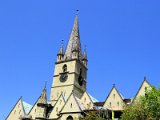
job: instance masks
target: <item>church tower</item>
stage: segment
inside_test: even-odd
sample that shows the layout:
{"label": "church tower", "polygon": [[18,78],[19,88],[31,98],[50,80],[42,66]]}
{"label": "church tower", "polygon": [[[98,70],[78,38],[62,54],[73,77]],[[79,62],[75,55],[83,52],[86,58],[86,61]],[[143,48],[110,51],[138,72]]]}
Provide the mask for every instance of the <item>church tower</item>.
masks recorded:
{"label": "church tower", "polygon": [[52,104],[54,104],[58,99],[61,94],[63,94],[64,98],[67,100],[71,93],[73,93],[76,97],[80,98],[86,90],[86,86],[87,70],[87,64],[88,60],[87,59],[86,51],[85,49],[84,54],[82,54],[80,38],[79,30],[78,17],[77,15],[76,15],[70,37],[65,51],[63,49],[63,44],[61,47],[57,55],[57,60],[55,63],[55,67],[53,79],[53,83],[51,88],[51,92],[50,99]]}

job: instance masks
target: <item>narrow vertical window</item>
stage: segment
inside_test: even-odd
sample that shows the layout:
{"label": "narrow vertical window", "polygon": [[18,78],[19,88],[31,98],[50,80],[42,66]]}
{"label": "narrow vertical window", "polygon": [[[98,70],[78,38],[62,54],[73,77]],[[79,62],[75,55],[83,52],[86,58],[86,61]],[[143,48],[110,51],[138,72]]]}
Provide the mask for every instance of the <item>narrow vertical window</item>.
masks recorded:
{"label": "narrow vertical window", "polygon": [[119,102],[117,102],[117,106],[119,107]]}
{"label": "narrow vertical window", "polygon": [[19,112],[20,115],[21,111],[21,109]]}
{"label": "narrow vertical window", "polygon": [[115,94],[113,94],[113,98],[115,99]]}
{"label": "narrow vertical window", "polygon": [[72,102],[70,106],[72,109]]}
{"label": "narrow vertical window", "polygon": [[111,103],[110,101],[110,108],[112,104]]}
{"label": "narrow vertical window", "polygon": [[58,106],[56,109],[56,112],[58,112]]}
{"label": "narrow vertical window", "polygon": [[63,73],[67,72],[67,65],[65,64],[62,69],[63,69]]}

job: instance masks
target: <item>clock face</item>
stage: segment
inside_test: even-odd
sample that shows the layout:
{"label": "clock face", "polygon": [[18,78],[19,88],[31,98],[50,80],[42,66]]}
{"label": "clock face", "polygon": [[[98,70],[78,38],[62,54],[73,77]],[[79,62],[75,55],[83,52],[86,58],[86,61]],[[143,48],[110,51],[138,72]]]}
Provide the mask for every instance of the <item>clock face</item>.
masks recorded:
{"label": "clock face", "polygon": [[66,81],[68,77],[67,73],[64,73],[60,75],[60,80],[61,82],[65,82]]}
{"label": "clock face", "polygon": [[82,76],[79,76],[78,81],[79,85],[82,86],[83,84],[83,80]]}

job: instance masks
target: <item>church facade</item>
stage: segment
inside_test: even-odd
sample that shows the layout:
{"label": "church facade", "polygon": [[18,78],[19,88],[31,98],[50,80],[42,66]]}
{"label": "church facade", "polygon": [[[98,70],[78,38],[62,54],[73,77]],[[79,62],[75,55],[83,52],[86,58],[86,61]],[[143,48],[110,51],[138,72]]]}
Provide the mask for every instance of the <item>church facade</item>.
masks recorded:
{"label": "church facade", "polygon": [[8,115],[6,120],[78,120],[78,118],[86,115],[88,111],[102,111],[102,118],[106,119],[110,119],[119,118],[123,111],[124,106],[131,104],[140,96],[145,95],[145,89],[151,89],[151,85],[147,81],[145,77],[144,80],[137,93],[134,98],[130,99],[126,99],[120,94],[115,85],[114,84],[112,88],[105,101],[100,102],[93,97],[86,91],[87,77],[87,64],[88,60],[86,50],[82,50],[85,52],[82,52],[79,31],[78,16],[76,15],[71,33],[66,49],[65,51],[62,44],[57,55],[57,59],[55,63],[55,67],[53,79],[53,83],[51,89],[50,100],[47,99],[47,95],[46,86],[44,88],[40,96],[37,100],[33,106],[23,101],[21,96]]}

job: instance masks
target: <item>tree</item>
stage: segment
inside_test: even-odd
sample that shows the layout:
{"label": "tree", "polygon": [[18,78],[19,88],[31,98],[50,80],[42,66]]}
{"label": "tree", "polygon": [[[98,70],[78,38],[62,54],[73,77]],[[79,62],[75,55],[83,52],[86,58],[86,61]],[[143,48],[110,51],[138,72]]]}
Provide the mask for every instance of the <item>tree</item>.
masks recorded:
{"label": "tree", "polygon": [[153,88],[149,91],[146,91],[146,95],[145,96],[141,96],[138,100],[134,101],[131,105],[126,106],[123,113],[121,117],[121,120],[159,120],[160,118],[160,89],[156,89],[155,87],[151,87]]}
{"label": "tree", "polygon": [[100,118],[97,112],[98,111],[89,111],[91,112],[87,112],[85,117],[80,117],[79,120],[102,120],[104,119]]}

